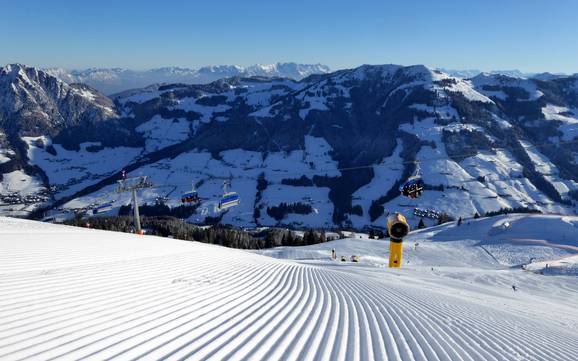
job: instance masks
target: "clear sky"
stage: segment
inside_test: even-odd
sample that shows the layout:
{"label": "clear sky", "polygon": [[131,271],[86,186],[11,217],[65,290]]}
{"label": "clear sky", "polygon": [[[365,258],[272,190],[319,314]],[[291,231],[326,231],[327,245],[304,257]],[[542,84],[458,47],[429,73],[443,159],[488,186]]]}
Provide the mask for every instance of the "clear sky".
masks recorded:
{"label": "clear sky", "polygon": [[280,1],[224,0],[69,0],[0,0],[0,64],[18,62],[33,66],[74,68],[97,67],[123,67],[137,69],[166,66],[196,67],[206,65],[229,64],[245,65],[278,62],[324,63],[335,69],[357,66],[363,64],[423,64],[433,67],[491,70],[518,69],[525,71],[578,72],[578,0],[380,0],[326,1],[284,0]]}

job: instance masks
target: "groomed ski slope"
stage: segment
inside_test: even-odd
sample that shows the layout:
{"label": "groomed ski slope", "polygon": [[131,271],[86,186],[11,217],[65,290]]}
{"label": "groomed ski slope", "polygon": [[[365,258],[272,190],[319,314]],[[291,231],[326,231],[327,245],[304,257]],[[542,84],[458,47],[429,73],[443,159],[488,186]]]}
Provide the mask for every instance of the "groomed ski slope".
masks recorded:
{"label": "groomed ski slope", "polygon": [[[576,360],[578,353],[578,279],[574,276],[549,276],[508,268],[470,242],[427,240],[440,232],[417,233],[420,245],[414,250],[415,239],[408,241],[405,252],[411,262],[398,271],[384,267],[388,242],[355,238],[295,249],[293,256],[318,255],[301,261],[272,258],[253,253],[193,242],[81,229],[0,217],[0,360],[94,359],[141,359],[378,360]],[[341,253],[357,250],[361,257],[360,264],[330,262],[320,255],[334,247]],[[518,282],[519,292],[512,292],[510,282]],[[271,250],[278,258],[286,250]]]}

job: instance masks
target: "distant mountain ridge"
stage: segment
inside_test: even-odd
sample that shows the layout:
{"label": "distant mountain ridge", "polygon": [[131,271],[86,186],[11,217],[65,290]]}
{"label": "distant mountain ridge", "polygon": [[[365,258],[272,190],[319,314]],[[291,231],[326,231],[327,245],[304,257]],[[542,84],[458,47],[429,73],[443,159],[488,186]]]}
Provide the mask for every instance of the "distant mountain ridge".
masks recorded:
{"label": "distant mountain ridge", "polygon": [[[462,69],[464,70],[455,69],[437,68],[437,70],[441,71],[451,76],[466,79],[472,78],[480,74],[505,75],[511,77],[518,78],[522,78],[544,80],[550,80],[558,78],[562,78],[572,76],[571,74],[545,72],[541,73],[531,73],[523,72],[519,70],[515,69],[509,70],[500,70],[484,71],[476,69]],[[577,74],[575,72],[574,76]]]}
{"label": "distant mountain ridge", "polygon": [[138,71],[121,68],[91,68],[83,70],[67,70],[60,68],[52,68],[44,69],[47,73],[56,77],[67,83],[84,83],[91,86],[105,94],[112,94],[131,89],[139,88],[158,83],[170,83],[203,84],[212,82],[219,79],[231,77],[247,77],[258,76],[288,78],[296,80],[300,80],[312,74],[323,74],[331,72],[327,65],[316,64],[277,63],[275,64],[258,64],[245,67],[234,65],[225,65],[209,66],[198,68],[166,67]]}

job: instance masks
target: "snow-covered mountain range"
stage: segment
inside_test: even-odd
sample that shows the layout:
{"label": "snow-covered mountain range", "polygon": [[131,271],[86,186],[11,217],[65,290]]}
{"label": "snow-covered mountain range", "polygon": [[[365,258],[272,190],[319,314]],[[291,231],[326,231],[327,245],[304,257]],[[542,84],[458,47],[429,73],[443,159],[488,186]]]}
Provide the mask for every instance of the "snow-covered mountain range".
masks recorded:
{"label": "snow-covered mountain range", "polygon": [[474,77],[483,73],[494,75],[505,75],[510,77],[519,78],[530,78],[540,80],[551,80],[555,78],[562,78],[571,76],[572,75],[561,73],[551,73],[547,72],[539,73],[531,73],[523,72],[519,70],[515,69],[511,70],[496,70],[485,72],[481,70],[475,69],[467,69],[463,70],[453,69],[438,68],[438,70],[452,76],[465,79],[469,79]]}
{"label": "snow-covered mountain range", "polygon": [[[208,215],[221,218],[222,222],[245,226],[284,224],[299,227],[384,226],[386,214],[402,210],[414,225],[424,214],[428,223],[434,223],[437,214],[445,212],[456,218],[508,209],[523,209],[565,214],[575,213],[578,194],[578,76],[544,80],[515,78],[503,75],[481,74],[471,79],[456,78],[424,66],[370,65],[331,73],[311,75],[301,80],[259,77],[232,77],[205,84],[161,84],[124,92],[109,99],[83,85],[85,96],[76,94],[80,91],[39,70],[13,64],[0,72],[2,150],[0,195],[4,197],[3,214],[24,215],[35,208],[83,209],[114,201],[112,215],[130,199],[114,192],[122,168],[130,175],[148,175],[156,187],[141,193],[142,202],[153,203],[162,196],[171,207],[180,204],[180,194],[189,191],[193,182],[204,200],[189,220],[201,220]],[[427,187],[423,196],[415,201],[401,197],[398,190],[401,183],[416,173],[416,161]],[[241,205],[223,213],[214,213],[224,179],[241,195]],[[41,95],[30,91],[28,82],[47,93],[64,121],[56,122],[44,121],[53,113],[41,114]],[[18,104],[28,104],[34,112],[24,111]],[[33,199],[41,193],[47,201]],[[37,78],[19,74],[39,74]]]}
{"label": "snow-covered mountain range", "polygon": [[230,77],[247,77],[258,76],[287,78],[299,80],[313,74],[322,74],[330,72],[329,66],[319,64],[275,63],[277,64],[258,64],[245,67],[233,65],[208,66],[194,69],[177,67],[166,67],[140,71],[131,70],[120,68],[91,68],[83,70],[67,70],[60,68],[53,68],[45,69],[46,72],[68,83],[84,83],[106,94],[112,94],[130,89],[141,88],[153,84],[173,83],[200,84],[209,83],[219,79]]}

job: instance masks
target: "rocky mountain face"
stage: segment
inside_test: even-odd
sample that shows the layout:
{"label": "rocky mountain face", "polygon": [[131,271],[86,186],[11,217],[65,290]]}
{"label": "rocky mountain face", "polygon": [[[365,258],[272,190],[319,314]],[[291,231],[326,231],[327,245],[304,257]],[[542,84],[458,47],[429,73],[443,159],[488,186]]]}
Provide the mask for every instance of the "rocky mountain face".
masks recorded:
{"label": "rocky mountain face", "polygon": [[[0,68],[0,173],[0,180],[3,174],[21,170],[47,181],[41,169],[28,163],[27,148],[23,137],[46,136],[57,136],[61,132],[72,127],[89,127],[118,118],[116,108],[112,100],[84,84],[66,84],[40,70],[17,64],[12,64]],[[8,187],[5,183],[0,189]]]}
{"label": "rocky mountain face", "polygon": [[[201,221],[208,216],[226,223],[248,226],[284,224],[297,227],[383,226],[386,214],[402,210],[415,224],[422,217],[432,224],[443,212],[455,218],[509,209],[562,213],[575,213],[578,194],[578,76],[545,80],[517,78],[485,73],[466,81],[422,66],[367,66],[307,77],[301,80],[265,77],[232,77],[205,84],[179,84],[155,85],[118,94],[107,103],[112,112],[109,119],[62,118],[60,126],[33,133],[20,132],[30,166],[42,170],[43,178],[25,171],[30,187],[20,187],[22,193],[51,188],[51,201],[29,206],[27,211],[39,206],[69,209],[86,209],[114,201],[113,213],[130,200],[113,190],[123,168],[131,175],[147,175],[157,187],[142,193],[142,202],[180,205],[179,195],[195,185],[204,201],[190,212],[190,221]],[[399,184],[417,172],[425,179],[426,191],[417,201],[400,197]],[[225,179],[241,197],[241,205],[222,213],[215,209]],[[37,77],[51,79],[57,89],[78,89],[45,74]],[[94,97],[91,109],[103,109],[101,96]],[[13,188],[15,175],[8,175]]]}
{"label": "rocky mountain face", "polygon": [[65,128],[82,124],[93,123],[112,118],[117,116],[114,104],[111,100],[90,87],[83,84],[75,84],[69,85],[60,81],[44,72],[34,68],[29,68],[18,64],[14,64],[0,68],[0,124],[7,129],[15,128],[23,134],[51,134]]}
{"label": "rocky mountain face", "polygon": [[296,80],[300,80],[312,74],[322,74],[331,72],[328,66],[319,64],[277,63],[275,64],[259,64],[246,67],[231,65],[208,66],[196,69],[173,67],[158,68],[142,71],[136,71],[119,68],[92,68],[84,70],[73,70],[69,71],[59,68],[52,68],[44,70],[49,74],[54,76],[69,84],[76,83],[84,83],[106,94],[115,94],[130,89],[140,88],[154,84],[184,83],[189,84],[206,84],[223,78],[234,77],[248,77],[259,76],[288,78]]}

